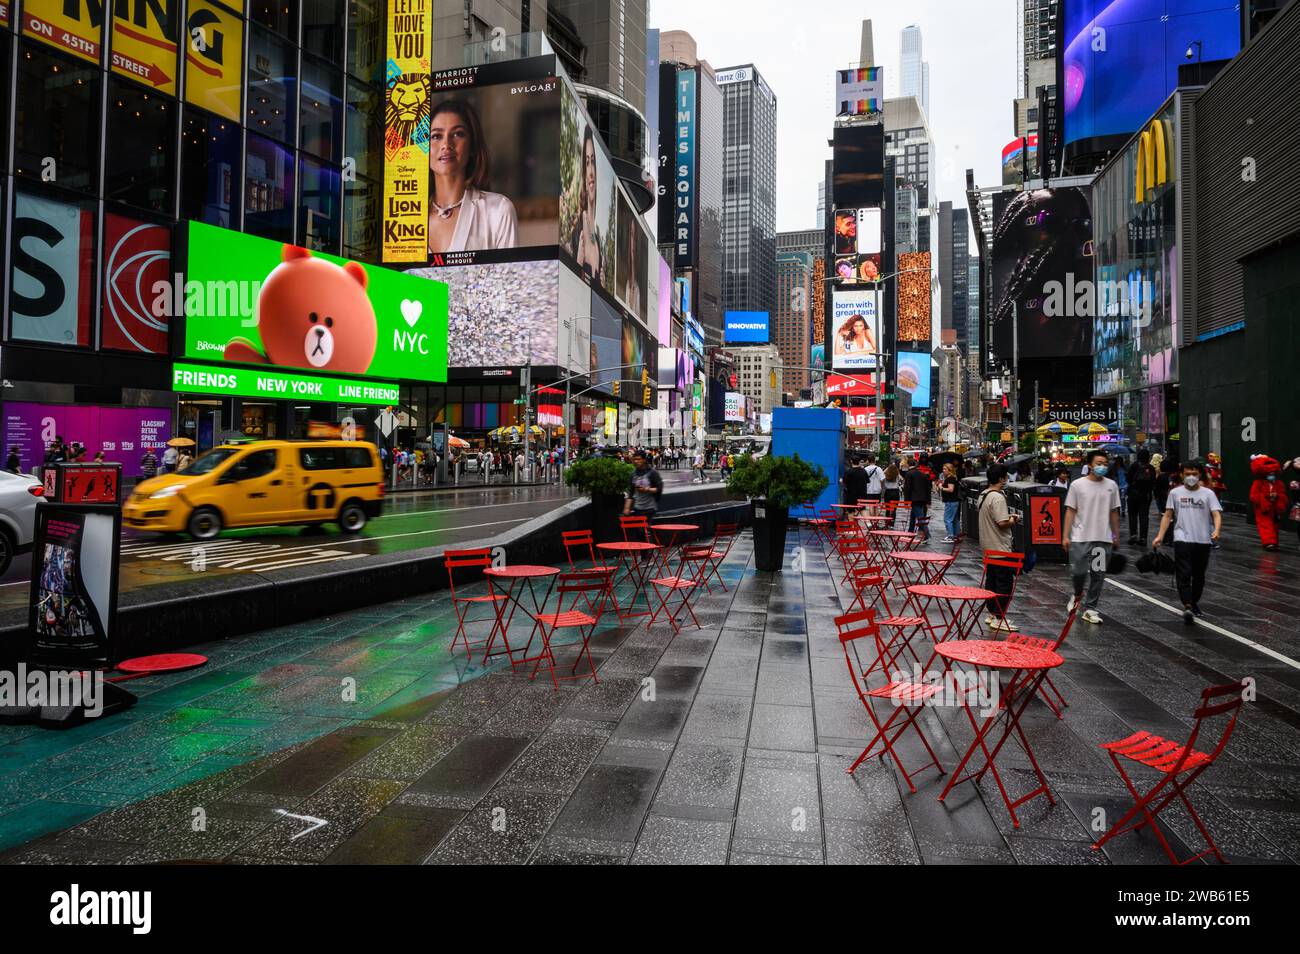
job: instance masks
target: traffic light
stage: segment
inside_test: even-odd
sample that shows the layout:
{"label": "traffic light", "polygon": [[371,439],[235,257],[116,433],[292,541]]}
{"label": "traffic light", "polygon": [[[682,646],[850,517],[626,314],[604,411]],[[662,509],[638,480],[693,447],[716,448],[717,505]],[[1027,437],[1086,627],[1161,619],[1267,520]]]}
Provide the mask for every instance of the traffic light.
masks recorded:
{"label": "traffic light", "polygon": [[641,377],[641,383],[643,387],[647,385],[649,378],[648,372],[648,368],[643,366]]}
{"label": "traffic light", "polygon": [[621,382],[618,380],[614,380],[612,393],[615,398],[620,397],[620,386]]}
{"label": "traffic light", "polygon": [[776,369],[772,368],[769,373],[769,384],[770,388],[775,389],[777,388],[777,378]]}
{"label": "traffic light", "polygon": [[1044,398],[1040,400],[1040,413],[1045,416],[1049,413],[1050,403],[1049,399]]}

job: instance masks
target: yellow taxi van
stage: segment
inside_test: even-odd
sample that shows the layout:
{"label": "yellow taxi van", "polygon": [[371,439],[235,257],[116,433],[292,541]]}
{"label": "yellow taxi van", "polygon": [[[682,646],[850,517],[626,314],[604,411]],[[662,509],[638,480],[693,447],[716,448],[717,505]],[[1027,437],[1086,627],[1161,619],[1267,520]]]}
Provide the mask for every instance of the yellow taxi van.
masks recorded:
{"label": "yellow taxi van", "polygon": [[337,522],[344,533],[356,533],[382,512],[384,493],[383,471],[377,447],[367,442],[332,440],[260,440],[247,443],[219,445],[199,456],[185,470],[148,479],[137,484],[123,509],[124,524],[132,529],[172,533],[187,532],[194,540],[212,540],[226,528]]}

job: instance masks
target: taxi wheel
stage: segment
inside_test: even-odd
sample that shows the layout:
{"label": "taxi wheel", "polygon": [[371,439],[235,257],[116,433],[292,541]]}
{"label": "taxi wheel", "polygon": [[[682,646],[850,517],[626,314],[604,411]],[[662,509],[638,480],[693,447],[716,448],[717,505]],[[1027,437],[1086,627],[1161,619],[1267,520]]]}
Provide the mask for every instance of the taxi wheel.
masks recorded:
{"label": "taxi wheel", "polygon": [[355,501],[348,501],[340,510],[338,520],[340,528],[344,533],[357,533],[364,527],[367,521],[367,516],[364,509],[360,503]]}
{"label": "taxi wheel", "polygon": [[197,509],[191,514],[187,523],[187,530],[192,539],[199,541],[205,541],[215,539],[220,533],[223,527],[221,515],[216,509],[209,507],[203,507]]}

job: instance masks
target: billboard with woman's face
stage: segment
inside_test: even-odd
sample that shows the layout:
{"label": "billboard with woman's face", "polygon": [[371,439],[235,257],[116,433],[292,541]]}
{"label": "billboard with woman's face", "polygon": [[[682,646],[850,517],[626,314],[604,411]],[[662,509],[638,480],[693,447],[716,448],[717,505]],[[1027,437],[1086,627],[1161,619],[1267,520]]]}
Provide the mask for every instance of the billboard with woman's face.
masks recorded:
{"label": "billboard with woman's face", "polygon": [[[554,57],[545,57],[438,72],[429,77],[428,105],[422,121],[427,127],[427,262],[435,267],[551,259],[559,239],[558,206],[560,81],[555,75]],[[392,209],[385,209],[385,230],[392,224]]]}
{"label": "billboard with woman's face", "polygon": [[563,90],[560,124],[560,181],[559,224],[561,252],[587,282],[614,296],[617,283],[616,245],[618,193],[612,166],[601,145],[599,133],[588,120],[574,92],[566,85]]}
{"label": "billboard with woman's face", "polygon": [[836,370],[872,370],[876,368],[880,341],[880,293],[875,291],[852,291],[836,290],[832,297],[832,312],[829,336],[832,342],[831,367]]}

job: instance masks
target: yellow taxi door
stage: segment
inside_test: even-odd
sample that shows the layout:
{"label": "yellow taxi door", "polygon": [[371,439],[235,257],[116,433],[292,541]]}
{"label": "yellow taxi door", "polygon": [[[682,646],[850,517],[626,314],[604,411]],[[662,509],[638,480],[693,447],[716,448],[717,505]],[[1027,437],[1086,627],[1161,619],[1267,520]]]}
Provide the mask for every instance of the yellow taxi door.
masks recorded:
{"label": "yellow taxi door", "polygon": [[226,499],[224,508],[229,526],[245,526],[273,523],[292,518],[291,503],[293,489],[289,481],[284,459],[288,453],[287,449],[263,448],[252,450],[234,463],[221,479]]}

